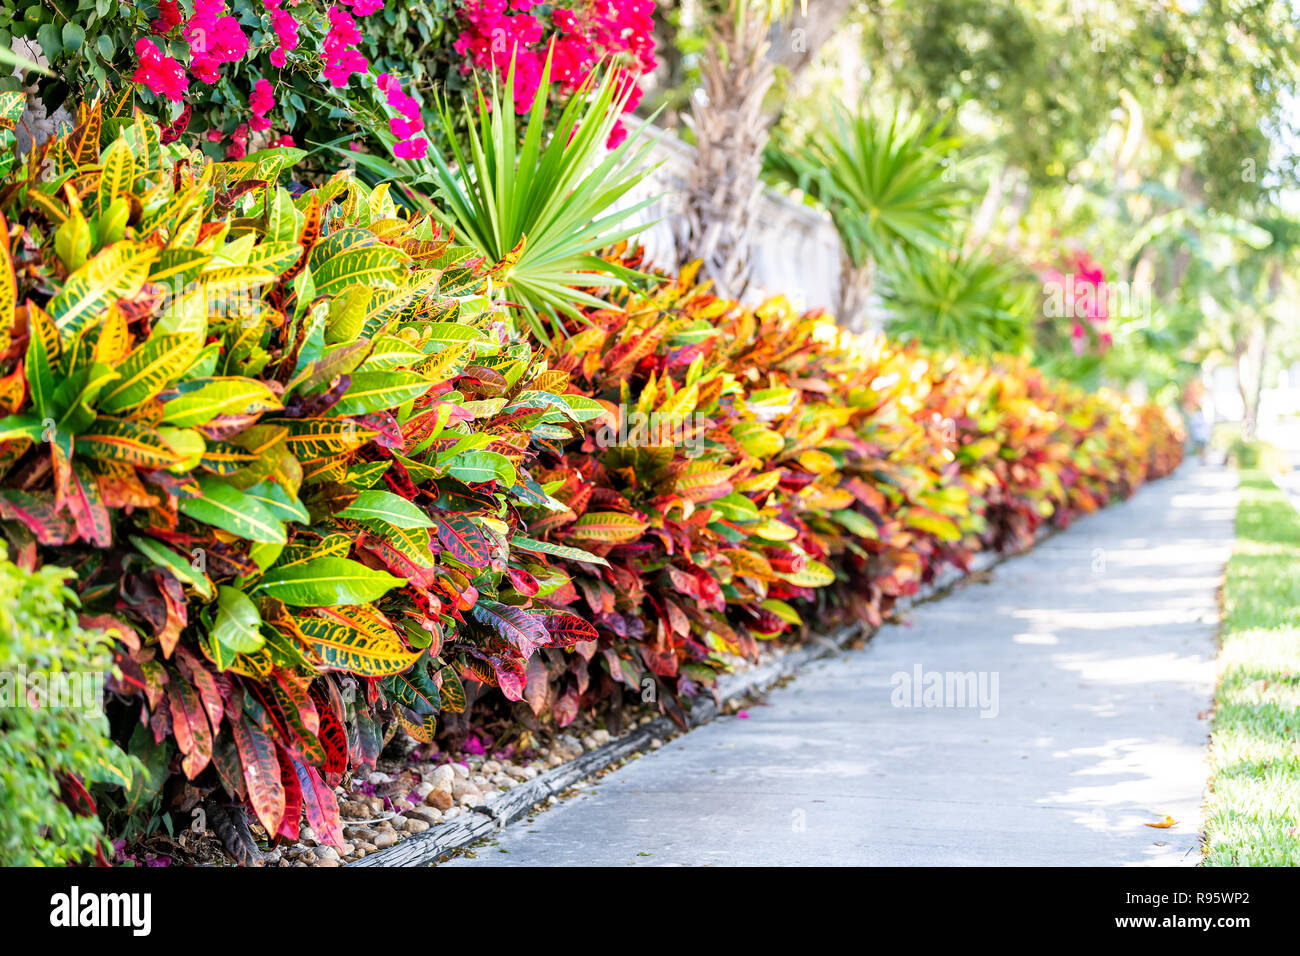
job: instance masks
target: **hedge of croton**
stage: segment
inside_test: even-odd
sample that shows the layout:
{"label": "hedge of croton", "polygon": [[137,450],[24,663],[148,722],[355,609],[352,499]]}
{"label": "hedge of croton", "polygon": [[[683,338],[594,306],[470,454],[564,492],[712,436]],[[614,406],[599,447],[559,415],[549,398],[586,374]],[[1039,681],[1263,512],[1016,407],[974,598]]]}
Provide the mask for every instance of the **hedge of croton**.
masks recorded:
{"label": "hedge of croton", "polygon": [[[109,709],[116,741],[144,766],[126,785],[97,784],[98,806],[121,828],[204,803],[212,825],[237,862],[257,859],[246,811],[272,836],[295,837],[304,818],[323,839],[342,842],[334,790],[350,771],[372,766],[384,742],[400,730],[427,742],[477,694],[561,725],[630,689],[680,718],[681,702],[763,639],[802,633],[802,620],[833,608],[874,621],[946,564],[963,566],[978,549],[1026,542],[1044,521],[1065,522],[1174,467],[1181,445],[1161,412],[1052,385],[1019,362],[991,368],[838,333],[825,317],[795,314],[780,299],[754,310],[714,298],[688,275],[612,299],[543,354],[493,302],[520,249],[496,263],[474,258],[428,220],[401,215],[383,186],[372,191],[342,174],[296,198],[277,183],[294,152],[274,149],[214,164],[118,99],[80,109],[76,127],[5,174],[0,194],[0,526],[17,564],[75,569],[83,624],[115,638]],[[12,119],[22,100],[3,94],[0,115]]]}
{"label": "hedge of croton", "polygon": [[[677,712],[677,698],[713,680],[735,656],[753,656],[759,641],[802,632],[810,611],[822,627],[835,612],[879,624],[898,597],[912,594],[947,564],[964,569],[978,549],[1026,547],[1044,522],[1062,525],[1171,471],[1182,458],[1180,426],[1160,409],[1050,383],[1020,359],[988,366],[839,331],[825,315],[796,313],[780,298],[752,310],[716,298],[686,275],[599,312],[558,348],[552,365],[568,375],[568,387],[597,400],[605,411],[578,443],[546,447],[532,473],[566,508],[537,515],[529,532],[536,538],[593,550],[609,564],[567,563],[571,579],[546,597],[595,623],[601,639],[564,651],[545,647],[529,664],[528,699],[536,713],[547,709],[561,725],[623,685],[637,691],[652,674],[664,709]],[[562,441],[561,429],[545,425],[535,440]]]}

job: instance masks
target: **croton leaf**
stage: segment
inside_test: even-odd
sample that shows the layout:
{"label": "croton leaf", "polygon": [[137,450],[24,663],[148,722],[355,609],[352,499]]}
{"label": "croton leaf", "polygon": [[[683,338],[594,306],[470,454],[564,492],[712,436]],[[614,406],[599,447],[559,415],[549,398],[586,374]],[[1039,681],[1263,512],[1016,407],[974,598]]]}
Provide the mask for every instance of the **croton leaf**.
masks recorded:
{"label": "croton leaf", "polygon": [[316,768],[295,760],[293,765],[296,772],[302,797],[303,809],[308,823],[318,838],[340,849],[344,847],[344,841],[337,804],[333,791],[325,784]]}
{"label": "croton leaf", "polygon": [[339,557],[320,557],[305,560],[289,566],[273,568],[263,576],[256,586],[258,593],[277,598],[288,605],[328,607],[362,603],[375,600],[394,588],[402,586],[405,581],[386,572],[372,569],[356,561]]}
{"label": "croton leaf", "polygon": [[440,672],[441,684],[440,690],[442,710],[449,713],[464,713],[466,706],[466,697],[464,689],[459,677],[453,667],[445,665]]}
{"label": "croton leaf", "polygon": [[258,819],[269,834],[277,833],[285,814],[285,792],[281,780],[280,766],[275,741],[247,717],[240,717],[230,722],[242,765],[249,800]]}
{"label": "croton leaf", "polygon": [[393,493],[380,490],[369,490],[361,492],[349,506],[338,513],[338,517],[359,520],[373,520],[380,521],[400,529],[429,528],[434,527],[434,522],[417,505]]}
{"label": "croton leaf", "polygon": [[538,648],[545,645],[550,639],[547,630],[539,617],[521,608],[503,604],[481,597],[469,611],[476,620],[491,628],[526,658]]}
{"label": "croton leaf", "polygon": [[598,634],[594,626],[587,621],[572,613],[547,609],[535,609],[537,614],[550,637],[549,645],[560,647],[568,647],[574,644],[598,639]]}
{"label": "croton leaf", "polygon": [[296,622],[302,634],[327,668],[375,677],[398,673],[409,667],[420,655],[421,651],[409,651],[396,633],[380,615],[365,606],[320,609],[317,617],[298,617]]}
{"label": "croton leaf", "polygon": [[487,567],[490,561],[490,553],[488,541],[472,518],[464,514],[444,512],[435,515],[435,524],[437,537],[448,553],[463,564],[475,568]]}
{"label": "croton leaf", "polygon": [[571,537],[605,543],[620,543],[637,540],[649,526],[648,522],[640,520],[632,515],[616,512],[590,512],[577,519],[570,532]]}
{"label": "croton leaf", "polygon": [[182,768],[187,778],[193,780],[208,764],[212,758],[213,738],[207,717],[198,694],[188,682],[175,675],[168,685],[168,699],[172,720],[172,725],[178,745],[183,755]]}

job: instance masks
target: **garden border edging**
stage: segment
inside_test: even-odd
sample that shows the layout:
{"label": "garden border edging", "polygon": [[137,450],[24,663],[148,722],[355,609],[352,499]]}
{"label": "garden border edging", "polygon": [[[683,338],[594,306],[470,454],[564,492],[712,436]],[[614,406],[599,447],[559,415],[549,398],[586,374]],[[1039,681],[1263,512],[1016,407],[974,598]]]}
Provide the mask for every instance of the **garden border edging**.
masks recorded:
{"label": "garden border edging", "polygon": [[[473,807],[470,814],[415,835],[392,846],[349,863],[345,867],[422,866],[467,847],[527,815],[538,804],[639,751],[648,749],[652,739],[667,737],[681,730],[668,717],[660,717],[645,725],[635,727],[621,737],[522,783],[506,792],[490,806]],[[720,678],[713,696],[701,696],[695,700],[688,715],[689,729],[711,721],[727,701],[767,689],[811,663],[839,652],[855,636],[870,629],[864,621],[842,626],[830,634],[811,636],[806,644],[780,656],[778,660]],[[1028,548],[1009,552],[978,552],[968,572],[949,567],[914,596],[897,601],[895,612],[940,598],[955,585],[1029,551],[1058,532],[1053,527],[1039,536]]]}

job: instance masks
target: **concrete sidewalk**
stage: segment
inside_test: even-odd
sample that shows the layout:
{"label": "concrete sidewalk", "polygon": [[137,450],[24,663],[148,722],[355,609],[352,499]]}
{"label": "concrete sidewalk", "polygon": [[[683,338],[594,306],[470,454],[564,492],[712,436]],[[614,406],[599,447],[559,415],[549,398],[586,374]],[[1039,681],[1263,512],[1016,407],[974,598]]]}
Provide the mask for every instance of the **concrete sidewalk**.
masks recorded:
{"label": "concrete sidewalk", "polygon": [[[443,865],[1190,865],[1199,861],[1198,832],[1214,667],[1217,593],[1234,534],[1236,473],[1189,462],[1174,476],[1147,486],[1133,499],[1093,515],[994,571],[990,583],[972,583],[913,611],[911,623],[883,628],[864,648],[814,665],[743,718],[720,718],[617,770],[575,797],[505,830],[493,845]],[[956,684],[939,695],[944,706],[924,706],[928,674],[983,677],[984,701],[958,700]],[[913,692],[897,675],[920,671],[922,688]],[[1167,830],[1144,826],[1167,815],[1179,822]]]}

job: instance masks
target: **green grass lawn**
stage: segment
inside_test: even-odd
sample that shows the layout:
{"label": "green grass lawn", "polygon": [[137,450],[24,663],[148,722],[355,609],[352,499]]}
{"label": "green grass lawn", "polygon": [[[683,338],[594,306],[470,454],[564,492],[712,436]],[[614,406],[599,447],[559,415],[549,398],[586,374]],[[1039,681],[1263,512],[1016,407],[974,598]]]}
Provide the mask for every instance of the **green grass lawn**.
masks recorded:
{"label": "green grass lawn", "polygon": [[1241,473],[1240,502],[1236,522],[1237,542],[1226,572],[1218,688],[1211,744],[1211,790],[1206,807],[1206,865],[1300,865],[1300,514],[1262,471],[1246,470]]}

